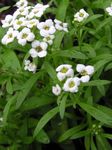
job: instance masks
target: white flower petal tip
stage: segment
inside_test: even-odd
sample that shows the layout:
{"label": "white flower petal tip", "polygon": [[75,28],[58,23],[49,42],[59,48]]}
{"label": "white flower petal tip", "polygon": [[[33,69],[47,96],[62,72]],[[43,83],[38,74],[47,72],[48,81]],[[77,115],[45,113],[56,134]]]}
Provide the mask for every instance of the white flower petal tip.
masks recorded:
{"label": "white flower petal tip", "polygon": [[54,85],[52,88],[52,93],[57,96],[59,96],[61,93],[61,88],[57,83],[55,87]]}

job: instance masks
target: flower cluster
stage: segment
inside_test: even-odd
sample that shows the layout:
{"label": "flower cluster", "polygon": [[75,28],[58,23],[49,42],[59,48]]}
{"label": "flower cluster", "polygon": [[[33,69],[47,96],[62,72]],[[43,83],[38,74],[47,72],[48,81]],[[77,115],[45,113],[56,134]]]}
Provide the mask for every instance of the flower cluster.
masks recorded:
{"label": "flower cluster", "polygon": [[36,72],[36,67],[37,69],[36,65],[29,60],[25,60],[24,64],[25,64],[24,70],[27,70],[34,73]]}
{"label": "flower cluster", "polygon": [[56,31],[61,31],[68,32],[67,26],[69,25],[66,23],[61,22],[61,21],[56,19],[52,20],[53,19],[48,19],[44,21],[40,21],[42,20],[41,18],[45,11],[49,6],[50,5],[45,5],[38,3],[34,6],[29,6],[27,0],[21,0],[16,3],[17,9],[14,13],[13,15],[7,15],[5,18],[5,20],[2,20],[2,26],[3,28],[7,28],[7,32],[2,39],[2,44],[6,45],[12,42],[16,39],[19,44],[23,46],[24,46],[28,43],[30,43],[31,47],[29,50],[29,53],[32,58],[40,57],[41,58],[46,56],[47,54],[47,50],[53,43],[53,39],[54,41]]}
{"label": "flower cluster", "polygon": [[89,15],[84,9],[80,9],[79,12],[78,11],[75,15],[74,13],[74,21],[81,22],[85,19],[88,18]]}
{"label": "flower cluster", "polygon": [[74,93],[78,92],[78,88],[82,81],[84,83],[89,82],[89,81],[91,77],[94,72],[94,67],[90,65],[86,66],[82,64],[78,64],[76,67],[76,72],[77,70],[78,74],[77,76],[74,76],[74,71],[71,65],[67,64],[62,64],[64,65],[61,65],[56,68],[57,76],[58,80],[61,82],[61,86],[60,87],[57,83],[56,86],[53,86],[52,89],[53,94],[57,96],[60,95],[61,91],[64,90],[65,92],[69,92]]}

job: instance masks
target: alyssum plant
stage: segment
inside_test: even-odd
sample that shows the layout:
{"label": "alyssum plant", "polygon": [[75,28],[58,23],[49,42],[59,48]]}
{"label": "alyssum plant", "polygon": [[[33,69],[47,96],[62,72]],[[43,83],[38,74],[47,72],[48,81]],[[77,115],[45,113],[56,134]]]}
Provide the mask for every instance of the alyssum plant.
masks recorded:
{"label": "alyssum plant", "polygon": [[[39,3],[34,5],[25,0],[21,0],[16,3],[17,10],[11,15],[7,15],[3,21],[2,19],[0,54],[0,74],[1,72],[0,81],[1,88],[0,97],[0,149],[15,150],[30,150],[32,149],[39,150],[43,148],[43,144],[48,144],[50,141],[58,143],[62,148],[66,150],[68,145],[68,149],[71,150],[77,149],[76,143],[75,139],[81,139],[76,141],[82,144],[83,149],[90,150],[112,149],[111,145],[107,139],[112,139],[112,133],[105,133],[112,128],[112,112],[111,108],[98,104],[109,88],[110,81],[102,79],[105,71],[111,70],[112,66],[111,62],[112,58],[111,50],[112,46],[111,41],[111,26],[112,6],[108,7],[106,1],[104,4],[104,11],[102,14],[94,13],[93,9],[101,5],[97,2],[86,2],[80,1],[79,4],[83,9],[75,8],[80,10],[73,15],[75,10],[71,9],[74,3],[67,0],[52,0],[46,5]],[[85,7],[89,8],[87,13],[82,7]]]}

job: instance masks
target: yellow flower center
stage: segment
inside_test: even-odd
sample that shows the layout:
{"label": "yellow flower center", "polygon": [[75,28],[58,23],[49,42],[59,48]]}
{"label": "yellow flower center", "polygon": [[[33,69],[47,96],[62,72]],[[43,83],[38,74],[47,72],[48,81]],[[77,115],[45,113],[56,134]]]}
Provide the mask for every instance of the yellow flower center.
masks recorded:
{"label": "yellow flower center", "polygon": [[41,52],[43,50],[42,47],[39,46],[35,48],[38,52]]}
{"label": "yellow flower center", "polygon": [[82,76],[88,75],[87,71],[85,70],[84,69],[81,73]]}
{"label": "yellow flower center", "polygon": [[82,13],[80,13],[79,16],[82,17],[85,15]]}
{"label": "yellow flower center", "polygon": [[48,26],[44,26],[45,31],[46,30],[49,30],[49,27]]}
{"label": "yellow flower center", "polygon": [[24,33],[22,36],[23,39],[27,38],[28,34]]}
{"label": "yellow flower center", "polygon": [[18,21],[17,24],[20,25],[24,22],[21,21]]}
{"label": "yellow flower center", "polygon": [[64,66],[61,70],[62,73],[66,73],[68,70],[69,69],[65,67]]}
{"label": "yellow flower center", "polygon": [[12,33],[8,34],[8,37],[9,39],[13,37]]}
{"label": "yellow flower center", "polygon": [[71,88],[75,86],[75,84],[72,80],[69,84],[70,89]]}

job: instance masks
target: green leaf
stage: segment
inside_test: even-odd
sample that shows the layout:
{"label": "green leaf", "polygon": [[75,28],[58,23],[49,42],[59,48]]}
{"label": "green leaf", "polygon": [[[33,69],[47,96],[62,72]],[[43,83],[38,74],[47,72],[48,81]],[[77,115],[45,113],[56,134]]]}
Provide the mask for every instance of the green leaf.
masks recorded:
{"label": "green leaf", "polygon": [[7,7],[0,8],[0,13],[10,8],[10,6],[5,6]]}
{"label": "green leaf", "polygon": [[60,136],[58,141],[61,142],[62,142],[68,139],[76,133],[83,129],[85,126],[86,125],[79,125],[74,127],[70,129],[69,129],[63,134]]}
{"label": "green leaf", "polygon": [[95,107],[90,105],[83,102],[80,102],[78,103],[80,107],[93,117],[97,120],[98,120],[103,123],[108,125],[112,126],[112,117],[106,113],[105,113],[101,110],[100,110]]}
{"label": "green leaf", "polygon": [[84,141],[85,146],[86,150],[90,150],[90,145],[91,143],[90,138],[92,138],[88,135],[89,136],[85,136]]}
{"label": "green leaf", "polygon": [[106,113],[110,116],[112,116],[112,109],[108,107],[96,104],[96,106],[95,104],[96,108],[104,112],[105,113]]}
{"label": "green leaf", "polygon": [[83,24],[88,24],[86,23],[91,22],[103,16],[102,14],[96,14],[91,16],[90,16],[85,20]]}
{"label": "green leaf", "polygon": [[54,52],[51,56],[54,57],[60,56],[61,57],[71,58],[82,59],[87,59],[87,57],[84,53],[76,51],[75,48],[73,49],[66,50]]}
{"label": "green leaf", "polygon": [[10,68],[14,70],[14,71],[18,71],[21,70],[20,62],[19,61],[15,53],[15,52],[12,51],[8,49],[9,50],[6,49],[4,54],[2,55],[3,65],[5,67],[10,69]]}
{"label": "green leaf", "polygon": [[67,97],[68,95],[65,94],[60,102],[59,109],[61,119],[65,118],[64,117],[65,110]]}
{"label": "green leaf", "polygon": [[57,75],[55,69],[47,62],[45,62],[44,65],[45,70],[54,81],[55,82],[57,83],[58,79],[57,80]]}
{"label": "green leaf", "polygon": [[106,85],[111,83],[111,81],[105,80],[94,80],[87,83],[84,83],[80,86],[97,86]]}
{"label": "green leaf", "polygon": [[12,94],[13,93],[13,89],[10,77],[9,80],[8,80],[6,85],[6,89],[9,94]]}
{"label": "green leaf", "polygon": [[3,111],[3,120],[4,126],[6,124],[10,110],[11,105],[12,105],[15,100],[17,96],[16,94],[15,96],[13,96],[10,98],[9,98],[7,103]]}
{"label": "green leaf", "polygon": [[94,142],[93,137],[91,137],[91,150],[97,150],[96,146]]}
{"label": "green leaf", "polygon": [[54,102],[53,97],[41,95],[42,96],[33,97],[29,98],[22,104],[21,109],[22,110],[24,111],[25,109],[25,111],[28,110],[34,109],[42,106],[50,104]]}
{"label": "green leaf", "polygon": [[91,132],[91,131],[89,128],[88,130],[80,131],[79,132],[74,134],[70,139],[73,139],[71,140],[76,139],[89,135]]}
{"label": "green leaf", "polygon": [[112,140],[112,134],[103,133],[100,135],[108,139]]}
{"label": "green leaf", "polygon": [[23,86],[22,91],[19,92],[17,99],[16,105],[16,109],[18,109],[22,104],[30,91],[33,86],[39,78],[41,74],[42,73],[37,72],[39,73],[36,73],[33,75],[32,76]]}
{"label": "green leaf", "polygon": [[56,15],[57,13],[56,18],[62,21],[64,21],[64,20],[66,16],[66,14],[67,8],[69,4],[69,0],[61,0],[59,4],[59,6],[57,10],[57,11]]}
{"label": "green leaf", "polygon": [[44,130],[40,130],[40,131],[36,137],[34,138],[39,142],[44,144],[48,144],[50,141],[50,140],[47,134]]}
{"label": "green leaf", "polygon": [[107,142],[105,138],[100,135],[97,135],[96,137],[97,143],[99,148],[105,150],[111,150],[112,148],[108,142]]}
{"label": "green leaf", "polygon": [[32,136],[36,137],[41,130],[53,117],[59,112],[59,108],[57,107],[55,108],[54,108],[48,112],[41,118],[36,127],[34,131],[34,135]]}

